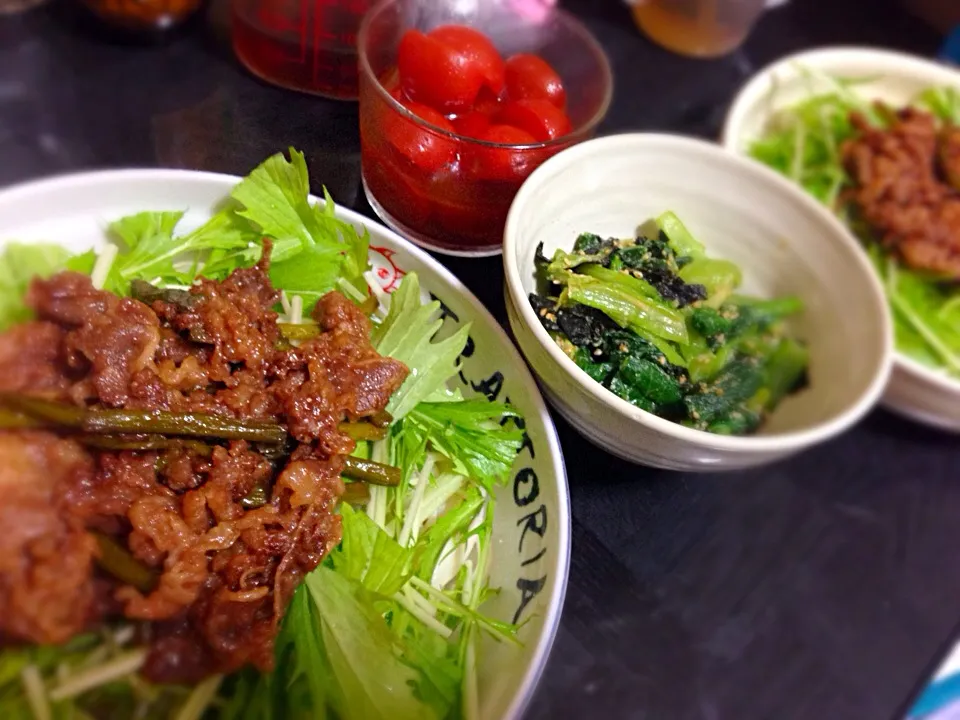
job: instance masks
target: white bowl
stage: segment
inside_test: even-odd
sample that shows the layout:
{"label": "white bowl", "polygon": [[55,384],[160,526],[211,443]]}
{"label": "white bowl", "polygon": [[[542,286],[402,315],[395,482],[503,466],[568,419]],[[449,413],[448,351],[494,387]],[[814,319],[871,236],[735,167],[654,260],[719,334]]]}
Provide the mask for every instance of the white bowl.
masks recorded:
{"label": "white bowl", "polygon": [[[811,82],[798,71],[800,67],[811,68],[831,76],[870,79],[856,86],[856,93],[902,107],[923,90],[935,86],[952,86],[960,89],[960,72],[945,65],[904,54],[867,48],[841,47],[809,51],[786,57],[762,70],[741,89],[729,111],[723,128],[722,143],[725,148],[744,155],[751,142],[761,136],[772,115],[778,110],[808,98],[811,92],[821,92],[827,89],[822,82]],[[895,351],[893,373],[881,400],[884,405],[919,422],[960,433],[960,382],[937,370],[926,366]]]}
{"label": "white bowl", "polygon": [[[508,215],[503,253],[510,323],[519,344],[556,408],[590,440],[624,459],[665,468],[706,471],[745,468],[779,459],[835,436],[860,419],[875,403],[888,378],[892,353],[892,329],[882,289],[863,250],[832,215],[805,194],[772,171],[699,140],[656,134],[628,134],[592,140],[560,153],[534,172],[521,188]],[[743,291],[765,296],[798,295],[807,306],[793,326],[811,349],[810,388],[785,399],[758,435],[745,437],[720,436],[684,427],[634,407],[594,381],[561,351],[539,322],[527,298],[535,288],[534,253],[541,241],[549,257],[557,247],[569,249],[580,232],[589,231],[605,236],[632,237],[640,222],[672,209],[714,256],[735,261],[744,271]]]}
{"label": "white bowl", "polygon": [[[484,647],[479,660],[479,699],[482,718],[487,720],[516,719],[522,715],[543,669],[558,626],[568,577],[570,532],[568,488],[562,455],[552,420],[525,363],[495,319],[460,281],[429,255],[377,223],[350,210],[337,207],[337,216],[369,231],[371,240],[370,258],[382,287],[391,292],[404,272],[417,271],[424,290],[434,294],[453,314],[446,317],[451,326],[472,322],[473,353],[463,359],[463,390],[473,395],[470,384],[492,379],[487,388],[501,399],[509,398],[524,415],[530,446],[519,453],[510,484],[497,492],[490,586],[502,589],[483,609],[496,619],[521,622],[521,648],[497,642]],[[76,174],[26,184],[0,192],[0,246],[7,241],[59,243],[72,250],[83,250],[103,243],[107,223],[121,216],[145,210],[186,210],[184,228],[200,225],[222,201],[240,178],[217,174],[174,170],[131,170]]]}

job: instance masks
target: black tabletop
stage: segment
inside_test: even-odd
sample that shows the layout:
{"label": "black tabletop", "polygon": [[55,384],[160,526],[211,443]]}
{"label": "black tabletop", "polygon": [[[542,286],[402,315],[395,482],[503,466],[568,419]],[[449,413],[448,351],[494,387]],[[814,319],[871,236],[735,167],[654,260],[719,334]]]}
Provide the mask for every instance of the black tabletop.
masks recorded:
{"label": "black tabletop", "polygon": [[[960,541],[960,441],[877,410],[854,430],[797,458],[764,469],[720,476],[669,473],[633,466],[596,450],[556,416],[568,467],[573,516],[573,561],[562,627],[529,718],[569,717],[734,720],[753,718],[882,719],[898,717],[954,637],[960,620],[960,577],[955,560]],[[361,190],[356,106],[298,95],[263,85],[237,66],[217,29],[220,7],[165,44],[144,47],[115,45],[80,30],[64,4],[52,4],[20,15],[0,16],[0,185],[69,170],[124,166],[170,166],[243,174],[268,155],[291,144],[306,151],[315,183],[326,183],[337,202],[372,215]],[[882,0],[797,0],[766,15],[742,51],[718,61],[694,61],[670,55],[641,38],[619,0],[573,0],[565,3],[584,18],[610,55],[617,76],[614,103],[601,131],[662,130],[715,137],[727,103],[749,73],[779,56],[818,44],[879,44],[931,56],[939,42],[934,34]],[[500,261],[441,258],[505,324]]]}

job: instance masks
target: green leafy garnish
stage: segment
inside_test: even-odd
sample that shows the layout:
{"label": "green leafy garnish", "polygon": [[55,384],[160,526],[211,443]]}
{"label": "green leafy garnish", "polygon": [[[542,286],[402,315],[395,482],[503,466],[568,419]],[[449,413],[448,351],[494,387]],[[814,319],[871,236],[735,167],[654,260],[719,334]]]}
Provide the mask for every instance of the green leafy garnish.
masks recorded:
{"label": "green leafy garnish", "polygon": [[456,471],[482,482],[489,488],[508,472],[522,443],[524,432],[515,426],[511,419],[518,417],[516,411],[506,404],[490,402],[483,398],[457,402],[421,403],[405,417],[398,432],[412,436],[403,440],[417,446],[426,442],[452,462]]}
{"label": "green leafy garnish", "polygon": [[395,419],[402,418],[419,403],[445,388],[447,381],[459,371],[458,359],[467,341],[470,325],[466,324],[446,339],[434,341],[444,322],[439,316],[440,304],[437,300],[422,304],[419,281],[415,273],[406,275],[400,286],[391,296],[390,308],[386,318],[374,331],[372,340],[379,353],[403,362],[412,371],[399,390],[392,396],[387,409]]}
{"label": "green leafy garnish", "polygon": [[8,243],[0,257],[0,331],[5,330],[11,326],[29,319],[33,314],[25,304],[24,298],[32,277],[47,277],[65,268],[71,253],[57,245]]}
{"label": "green leafy garnish", "polygon": [[290,162],[278,154],[268,159],[237,185],[230,196],[242,206],[235,213],[247,220],[261,233],[275,241],[270,276],[273,283],[290,293],[303,295],[311,307],[318,297],[336,286],[338,278],[343,278],[365,297],[368,288],[362,276],[367,266],[368,233],[358,234],[353,226],[335,217],[335,204],[324,189],[325,206],[313,205],[309,203],[309,177],[303,154],[290,150]]}
{"label": "green leafy garnish", "polygon": [[190,689],[177,686],[152,686],[149,695],[139,695],[128,681],[130,673],[142,664],[146,651],[129,647],[132,634],[105,628],[101,632],[80,634],[60,646],[5,647],[0,655],[0,717],[30,720],[45,716],[53,718],[94,718],[110,716],[142,717],[148,720],[162,720],[175,716],[177,710],[189,700]]}
{"label": "green leafy garnish", "polygon": [[930,112],[941,120],[953,124],[960,124],[960,90],[954,87],[933,87],[920,93],[915,100],[915,104]]}
{"label": "green leafy garnish", "polygon": [[[89,252],[68,261],[69,255],[62,250],[53,271],[66,267],[91,274],[94,285],[121,295],[129,295],[131,280],[143,279],[161,287],[187,287],[199,277],[222,279],[235,270],[258,262],[264,237],[272,243],[270,278],[274,286],[301,298],[307,314],[319,298],[331,289],[348,287],[354,299],[367,297],[366,272],[369,234],[336,217],[334,202],[324,190],[325,205],[312,204],[309,199],[309,179],[303,154],[291,149],[289,161],[281,152],[267,159],[232,189],[230,201],[204,224],[187,233],[177,233],[184,211],[146,211],[118,219],[109,226],[110,243],[98,253]],[[3,302],[22,304],[22,292],[0,285]],[[44,262],[28,260],[26,273],[33,274],[32,261],[37,263],[36,272],[45,272]]]}
{"label": "green leafy garnish", "polygon": [[314,605],[321,633],[321,639],[331,676],[327,684],[340,717],[376,720],[414,720],[439,717],[413,693],[418,679],[417,672],[398,658],[394,652],[395,638],[362,585],[322,565],[318,570],[308,575],[305,583]]}
{"label": "green leafy garnish", "polygon": [[343,535],[340,549],[332,555],[331,560],[337,570],[350,579],[358,581],[369,590],[390,597],[401,589],[413,573],[413,551],[400,545],[365,514],[346,505],[341,508]]}
{"label": "green leafy garnish", "polygon": [[121,295],[129,294],[129,283],[131,279],[144,277],[153,278],[185,279],[184,275],[174,270],[174,260],[193,248],[196,244],[173,239],[176,226],[183,216],[183,212],[143,212],[122,218],[112,223],[109,228],[110,233],[120,239],[123,244],[103,283],[99,283],[103,288]]}

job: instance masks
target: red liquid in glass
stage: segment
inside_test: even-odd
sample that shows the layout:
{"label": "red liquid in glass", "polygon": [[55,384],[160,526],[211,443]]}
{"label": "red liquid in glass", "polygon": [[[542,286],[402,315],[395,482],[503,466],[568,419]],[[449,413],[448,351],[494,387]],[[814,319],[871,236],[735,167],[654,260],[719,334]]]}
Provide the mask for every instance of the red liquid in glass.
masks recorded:
{"label": "red liquid in glass", "polygon": [[356,34],[360,21],[369,4],[367,0],[344,1],[316,0],[234,0],[232,15],[232,37],[235,54],[252,73],[273,84],[292,89],[339,99],[352,100],[357,99],[358,85]]}

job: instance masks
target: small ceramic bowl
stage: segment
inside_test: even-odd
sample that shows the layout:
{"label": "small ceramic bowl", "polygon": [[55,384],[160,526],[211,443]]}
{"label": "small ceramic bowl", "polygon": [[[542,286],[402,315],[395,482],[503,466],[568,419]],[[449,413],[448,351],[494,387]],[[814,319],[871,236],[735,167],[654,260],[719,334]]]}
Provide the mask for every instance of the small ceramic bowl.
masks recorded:
{"label": "small ceramic bowl", "polygon": [[[704,471],[737,469],[768,463],[829,439],[853,425],[874,405],[888,379],[892,358],[892,330],[883,292],[863,250],[828,211],[774,172],[703,141],[666,135],[630,134],[592,140],[558,154],[535,171],[519,191],[507,219],[503,253],[510,323],[517,341],[555,407],[592,442],[627,460],[669,469]],[[565,355],[544,329],[529,303],[528,294],[535,289],[534,254],[540,241],[549,257],[556,248],[571,248],[578,233],[589,231],[605,236],[632,237],[639,223],[672,209],[713,256],[729,259],[743,268],[743,292],[765,296],[798,295],[807,307],[791,329],[810,346],[810,387],[785,399],[756,435],[743,437],[722,436],[684,427],[634,407],[597,383]]]}
{"label": "small ceramic bowl", "polygon": [[[830,89],[823,80],[816,80],[801,71],[806,68],[827,76],[864,80],[855,86],[858,95],[900,106],[906,105],[919,93],[930,87],[960,87],[960,72],[945,65],[904,54],[867,48],[841,47],[810,51],[786,57],[762,70],[740,91],[730,109],[723,130],[722,145],[739,154],[746,154],[751,142],[761,136],[772,117],[778,110],[793,105],[814,94]],[[882,403],[891,409],[920,422],[954,432],[960,432],[960,382],[935,369],[930,368],[896,351],[891,379],[882,397]]]}

